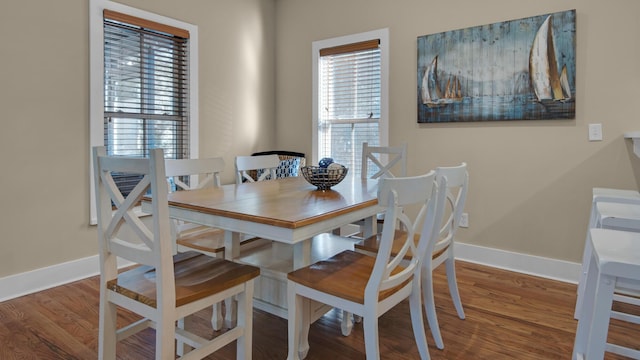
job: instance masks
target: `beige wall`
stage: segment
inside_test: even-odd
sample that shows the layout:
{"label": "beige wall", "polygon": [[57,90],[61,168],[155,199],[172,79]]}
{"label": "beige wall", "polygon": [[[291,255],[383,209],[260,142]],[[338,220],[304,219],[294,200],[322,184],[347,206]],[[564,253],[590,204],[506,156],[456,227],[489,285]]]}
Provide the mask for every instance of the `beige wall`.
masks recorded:
{"label": "beige wall", "polygon": [[[0,205],[0,278],[97,254],[95,227],[89,226],[89,35],[89,0],[37,1],[4,0],[0,4],[0,29],[3,35],[3,45],[0,51],[0,105],[3,115],[0,143],[1,162],[4,172],[0,182],[3,196]],[[228,164],[222,181],[233,182],[233,155],[273,148],[275,114],[275,6],[273,0],[245,0],[223,1],[127,0],[122,3],[198,25],[200,44],[200,156],[223,156]]]}
{"label": "beige wall", "polygon": [[[223,156],[228,162],[223,181],[231,183],[233,155],[276,147],[311,153],[311,41],[386,27],[391,30],[390,143],[409,142],[410,172],[415,174],[441,164],[469,163],[472,182],[468,205],[471,227],[459,234],[463,242],[560,259],[579,261],[587,220],[590,189],[594,186],[635,188],[640,178],[640,161],[632,155],[630,144],[621,138],[624,131],[640,130],[634,109],[639,94],[638,45],[640,1],[618,0],[612,3],[597,0],[567,1],[458,0],[442,2],[410,0],[245,0],[223,1],[128,0],[123,3],[199,25],[200,42],[200,156]],[[96,254],[96,232],[89,224],[88,25],[88,0],[38,1],[6,0],[0,3],[0,29],[5,36],[0,54],[0,103],[4,116],[0,140],[3,174],[0,181],[3,196],[0,207],[0,278]],[[577,8],[577,120],[565,121],[416,125],[415,104],[416,36],[552,12]],[[602,122],[605,142],[587,143],[587,123]]]}
{"label": "beige wall", "polygon": [[[469,165],[471,183],[467,209],[470,219],[470,227],[459,232],[460,241],[483,246],[575,262],[580,262],[589,210],[591,187],[598,186],[637,188],[640,177],[640,161],[633,154],[630,142],[621,136],[625,131],[640,130],[636,111],[639,94],[638,46],[640,2],[633,0],[607,2],[598,0],[564,1],[547,0],[533,1],[494,0],[484,1],[461,0],[443,1],[403,0],[399,1],[377,0],[277,0],[277,90],[276,95],[277,143],[283,147],[295,148],[311,155],[311,41],[382,28],[390,29],[390,145],[408,141],[410,174],[418,174],[439,165],[453,165],[465,160]],[[565,10],[577,9],[577,107],[576,120],[526,121],[451,124],[416,124],[416,40],[418,36]],[[588,123],[603,123],[604,142],[587,142]]]}

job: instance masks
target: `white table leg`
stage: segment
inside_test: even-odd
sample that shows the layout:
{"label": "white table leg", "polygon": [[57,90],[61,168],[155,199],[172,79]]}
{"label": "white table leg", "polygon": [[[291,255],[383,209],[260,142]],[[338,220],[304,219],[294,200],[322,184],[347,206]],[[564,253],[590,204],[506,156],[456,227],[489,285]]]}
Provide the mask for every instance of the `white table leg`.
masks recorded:
{"label": "white table leg", "polygon": [[311,239],[307,239],[307,240],[294,244],[293,257],[293,268],[297,269],[311,264]]}

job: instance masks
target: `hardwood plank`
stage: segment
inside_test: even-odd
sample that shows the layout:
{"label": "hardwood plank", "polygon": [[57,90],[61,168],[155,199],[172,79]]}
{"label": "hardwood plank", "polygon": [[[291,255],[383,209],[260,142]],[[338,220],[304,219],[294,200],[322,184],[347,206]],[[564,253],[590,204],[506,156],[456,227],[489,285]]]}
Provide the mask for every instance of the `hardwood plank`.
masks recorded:
{"label": "hardwood plank", "polygon": [[[445,346],[442,351],[435,348],[431,334],[427,334],[431,359],[569,359],[571,354],[577,321],[573,319],[576,285],[569,284],[458,261],[457,266],[459,288],[466,315],[465,321],[458,318],[448,292],[444,268],[438,268],[434,274],[435,299],[438,317]],[[98,314],[98,277],[88,279],[0,303],[0,359],[89,359],[97,357]],[[350,336],[342,337],[340,327],[341,311],[332,310],[312,325],[310,332],[310,351],[307,359],[364,359],[363,324],[356,324]],[[379,319],[381,359],[417,359],[418,355],[410,323],[408,302],[404,302]],[[254,314],[253,359],[285,359],[287,350],[287,321],[255,309]],[[121,342],[118,346],[118,359],[148,359],[154,356],[154,330],[148,329]],[[640,326],[613,321],[608,336],[615,342],[640,348]],[[186,326],[205,336],[219,336],[224,331],[214,332],[210,326],[211,309],[206,309],[187,319]],[[235,359],[235,344],[230,344],[206,359]],[[138,318],[125,311],[119,311],[119,325]],[[637,307],[616,303],[613,307],[640,313]],[[604,359],[617,360],[623,357],[607,353]]]}

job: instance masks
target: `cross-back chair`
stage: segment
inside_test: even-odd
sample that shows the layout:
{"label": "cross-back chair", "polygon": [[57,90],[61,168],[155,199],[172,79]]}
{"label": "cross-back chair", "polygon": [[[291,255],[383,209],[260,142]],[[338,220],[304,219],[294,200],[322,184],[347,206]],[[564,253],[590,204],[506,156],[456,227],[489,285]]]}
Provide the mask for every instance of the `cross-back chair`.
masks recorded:
{"label": "cross-back chair", "polygon": [[[310,324],[309,304],[311,300],[330,305],[362,317],[365,336],[366,359],[379,359],[378,318],[403,300],[409,299],[414,336],[422,359],[429,359],[422,315],[421,292],[421,271],[422,253],[433,247],[433,241],[437,235],[442,218],[445,193],[438,190],[446,187],[446,180],[442,178],[436,183],[435,171],[415,177],[381,179],[379,186],[379,204],[386,207],[379,251],[375,258],[349,250],[340,253],[327,260],[288,273],[288,287],[289,360],[304,358],[309,350],[308,335]],[[391,252],[396,234],[396,222],[400,222],[407,231],[399,253],[394,257]],[[410,218],[403,210],[406,206],[419,205],[420,210],[415,218]],[[409,254],[411,258],[404,263],[404,256]],[[414,237],[420,238],[417,244]]]}
{"label": "cross-back chair", "polygon": [[[245,156],[236,156],[235,160],[236,176],[236,183],[240,184],[246,181],[250,182],[261,181],[268,179],[276,179],[276,169],[280,164],[280,160],[277,154],[273,154],[269,155]],[[258,174],[256,180],[248,173],[253,170],[263,170],[261,174]]]}
{"label": "cross-back chair", "polygon": [[[370,146],[367,142],[363,142],[362,149],[361,178],[364,179],[392,178],[397,176],[391,171],[394,167],[399,166],[399,173],[396,169],[396,175],[404,178],[407,174],[407,144],[404,143],[400,146]],[[360,230],[350,236],[358,237],[365,232],[363,226],[369,226],[367,220],[364,219],[352,224],[360,227]],[[381,229],[384,216],[381,212],[376,218],[376,221],[370,225],[377,227],[378,233]]]}
{"label": "cross-back chair", "polygon": [[[106,157],[106,148],[97,146],[93,151],[95,185],[98,208],[98,238],[100,265],[99,359],[116,359],[116,342],[151,326],[155,331],[155,359],[176,359],[176,342],[193,348],[180,359],[200,359],[229,343],[237,340],[237,359],[251,358],[252,334],[252,301],[254,280],[259,274],[259,268],[235,263],[194,252],[190,252],[174,255],[174,242],[169,215],[167,196],[168,192],[163,151],[159,149],[152,149],[148,158]],[[175,326],[181,319],[231,296],[237,296],[241,304],[238,314],[238,325],[224,334],[209,340]],[[122,195],[112,176],[121,173],[129,173],[140,175],[141,179],[128,195]],[[142,316],[141,320],[117,329],[117,307],[123,307]],[[150,203],[151,227],[141,220],[137,206],[143,198]],[[118,273],[116,258],[123,258],[138,265]],[[177,353],[181,354],[188,349],[180,348]]]}
{"label": "cross-back chair", "polygon": [[[464,312],[458,289],[455,267],[454,244],[455,236],[463,212],[468,190],[468,183],[469,179],[466,162],[457,166],[449,167],[439,167],[435,169],[437,180],[446,179],[446,188],[441,191],[446,192],[445,211],[446,217],[444,217],[438,236],[434,243],[433,248],[426,252],[422,266],[422,287],[424,295],[424,305],[432,335],[438,348],[443,349],[444,345],[439,327],[434,300],[432,272],[444,262],[446,266],[446,272],[449,289],[455,308],[460,319],[466,318]],[[378,234],[363,240],[355,244],[355,251],[375,256],[381,247],[382,236]],[[400,253],[404,240],[400,237],[393,243],[391,252],[394,256]],[[404,234],[402,230],[398,230],[398,234]],[[410,256],[405,255],[406,260],[410,260]]]}
{"label": "cross-back chair", "polygon": [[[209,186],[220,187],[220,174],[224,169],[225,164],[223,159],[219,157],[211,158],[189,159],[165,159],[166,175],[177,191],[184,191],[201,189]],[[177,251],[181,252],[190,251],[196,251],[214,257],[225,257],[225,233],[222,229],[176,220],[176,237]],[[214,330],[222,330],[224,317],[221,304],[214,304],[211,322]],[[227,327],[232,327],[235,321],[235,302],[227,301]],[[249,243],[252,239],[238,240],[241,245]],[[239,233],[232,235],[240,237]]]}
{"label": "cross-back chair", "polygon": [[[370,146],[367,142],[363,142],[361,172],[361,177],[364,179],[368,178],[375,179],[382,177],[394,177],[399,176],[404,177],[407,173],[407,145],[405,142],[400,146]],[[400,166],[399,171],[395,174],[391,171],[396,165]]]}
{"label": "cross-back chair", "polygon": [[[223,159],[219,157],[212,158],[192,159],[165,159],[166,174],[170,182],[174,186],[176,191],[201,189],[209,186],[220,187],[220,174],[224,169],[225,164]],[[220,229],[210,227],[181,221],[176,221],[176,229],[177,237],[176,241],[179,251],[197,250],[213,257],[224,257],[224,231]]]}

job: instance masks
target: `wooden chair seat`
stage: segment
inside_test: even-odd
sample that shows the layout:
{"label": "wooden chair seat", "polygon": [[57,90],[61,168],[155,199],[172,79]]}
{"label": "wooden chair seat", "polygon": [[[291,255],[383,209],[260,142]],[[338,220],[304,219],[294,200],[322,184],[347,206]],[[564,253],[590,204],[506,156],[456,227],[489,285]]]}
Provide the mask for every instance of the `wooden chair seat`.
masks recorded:
{"label": "wooden chair seat", "polygon": [[[373,256],[378,252],[382,235],[380,233],[360,241],[354,244],[356,251]],[[399,230],[396,230],[391,250],[391,255],[396,256],[400,251],[407,237],[407,232]],[[432,258],[435,259],[447,250],[450,244],[448,244],[441,249],[439,249],[433,253]],[[414,241],[416,245],[418,244],[421,234],[414,234]],[[410,249],[404,258],[409,261],[412,255]]]}
{"label": "wooden chair seat", "polygon": [[185,234],[176,240],[178,246],[199,251],[205,253],[210,253],[216,257],[222,257],[225,249],[224,244],[224,232],[222,229],[206,227],[206,229]]}
{"label": "wooden chair seat", "polygon": [[[364,300],[365,288],[370,278],[375,262],[375,258],[348,250],[346,250],[328,259],[317,262],[311,265],[294,271],[288,274],[288,279],[302,285],[312,287],[316,290],[357,303],[364,304]],[[410,282],[413,278],[409,278],[401,284],[395,287],[380,292],[379,297],[379,301],[383,300],[395,293]],[[397,267],[392,271],[392,275],[398,273],[405,268]]]}
{"label": "wooden chair seat", "polygon": [[[184,305],[234,287],[254,278],[260,274],[260,269],[254,266],[241,264],[218,258],[214,258],[197,252],[185,252],[173,256],[175,279],[176,301],[176,307]],[[119,274],[117,278],[107,282],[107,287],[113,291],[155,308],[156,304],[156,283],[155,268],[148,266],[139,266]]]}

